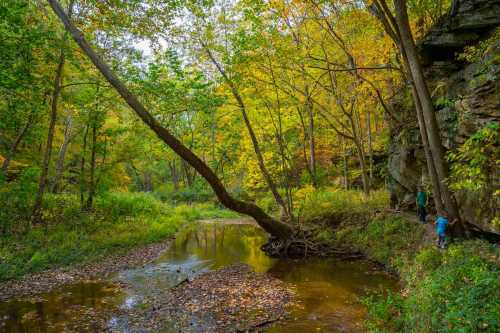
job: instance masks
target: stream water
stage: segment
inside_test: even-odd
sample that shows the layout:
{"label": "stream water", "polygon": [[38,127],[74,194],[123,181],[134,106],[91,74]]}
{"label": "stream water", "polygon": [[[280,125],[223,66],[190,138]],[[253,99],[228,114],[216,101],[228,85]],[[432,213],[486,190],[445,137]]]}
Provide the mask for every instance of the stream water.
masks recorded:
{"label": "stream water", "polygon": [[298,305],[293,306],[289,317],[268,328],[267,332],[363,332],[362,323],[367,312],[358,300],[370,291],[394,289],[397,283],[385,274],[378,271],[369,263],[361,261],[349,262],[330,259],[288,260],[268,258],[259,248],[266,240],[266,234],[254,224],[239,223],[200,223],[186,228],[179,233],[169,250],[150,265],[120,272],[110,280],[85,281],[64,286],[49,293],[30,298],[15,299],[0,303],[0,332],[36,332],[93,331],[97,330],[92,323],[99,319],[106,322],[112,331],[127,332],[129,319],[121,310],[144,306],[159,288],[169,288],[183,280],[205,271],[237,263],[245,263],[253,267],[255,271],[269,274],[296,286]]}

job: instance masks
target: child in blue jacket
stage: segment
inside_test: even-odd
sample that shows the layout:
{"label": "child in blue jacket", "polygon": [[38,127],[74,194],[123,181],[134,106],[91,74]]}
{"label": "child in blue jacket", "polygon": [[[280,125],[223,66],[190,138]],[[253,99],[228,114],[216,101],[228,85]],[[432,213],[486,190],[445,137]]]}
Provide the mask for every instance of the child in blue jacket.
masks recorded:
{"label": "child in blue jacket", "polygon": [[444,249],[446,245],[446,230],[448,225],[452,225],[458,220],[456,219],[450,223],[448,219],[448,213],[445,211],[439,211],[436,219],[434,223],[436,227],[436,232],[438,236],[437,246],[440,248]]}

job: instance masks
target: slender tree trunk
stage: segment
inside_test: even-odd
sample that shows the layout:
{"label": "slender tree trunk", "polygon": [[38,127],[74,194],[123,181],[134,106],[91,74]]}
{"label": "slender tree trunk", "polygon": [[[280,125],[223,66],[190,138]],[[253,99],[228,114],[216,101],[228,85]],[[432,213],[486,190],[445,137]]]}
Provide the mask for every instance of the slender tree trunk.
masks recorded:
{"label": "slender tree trunk", "polygon": [[297,112],[299,116],[299,118],[301,122],[303,133],[304,138],[302,142],[302,147],[304,162],[307,171],[312,179],[314,179],[314,175],[312,170],[311,169],[311,164],[308,158],[307,153],[307,142],[310,142],[307,128],[305,124],[304,118],[301,111],[299,107],[297,107]]}
{"label": "slender tree trunk", "polygon": [[92,210],[93,202],[94,197],[96,188],[95,179],[96,160],[97,144],[97,113],[93,116],[92,127],[92,144],[91,149],[90,170],[89,189],[86,203],[85,208],[88,212]]}
{"label": "slender tree trunk", "polygon": [[439,176],[440,191],[443,202],[452,219],[460,217],[459,215],[456,203],[446,183],[448,175],[448,171],[444,156],[445,154],[441,141],[439,127],[435,116],[435,112],[431,97],[425,80],[414,41],[410,30],[407,13],[406,0],[395,0],[394,3],[396,11],[396,19],[401,37],[401,43],[405,51],[415,88],[418,95],[423,113],[423,119],[425,123],[430,149],[438,178]]}
{"label": "slender tree trunk", "polygon": [[343,171],[343,185],[345,190],[348,190],[349,188],[348,168],[348,160],[347,151],[345,143],[345,139],[344,137],[340,137],[341,141],[342,151],[343,167],[342,165]]}
{"label": "slender tree trunk", "polygon": [[440,190],[439,178],[438,178],[434,164],[431,151],[429,146],[425,124],[423,118],[422,111],[419,99],[415,88],[412,83],[411,87],[414,98],[418,123],[426,160],[427,168],[432,185],[433,199],[437,211],[441,211],[443,209],[442,198]]}
{"label": "slender tree trunk", "polygon": [[371,123],[371,115],[369,111],[368,111],[366,115],[366,125],[367,135],[368,145],[369,165],[369,173],[370,183],[373,184],[374,171],[373,158],[372,136]]}
{"label": "slender tree trunk", "polygon": [[185,182],[186,186],[191,188],[194,184],[194,178],[192,173],[191,172],[190,167],[188,163],[184,161],[182,161],[182,169],[184,174]]}
{"label": "slender tree trunk", "polygon": [[424,148],[429,176],[433,185],[433,194],[435,205],[438,210],[443,208],[442,202],[441,187],[440,181],[436,170],[434,161],[430,147],[425,121],[419,96],[412,78],[412,74],[407,56],[406,51],[402,44],[399,29],[396,21],[384,0],[375,0],[372,6],[368,7],[374,15],[382,24],[386,32],[395,43],[399,50],[403,60],[403,66],[410,82],[412,97],[414,101],[418,122],[420,132]]}
{"label": "slender tree trunk", "polygon": [[171,175],[171,179],[174,186],[174,190],[179,190],[179,177],[177,167],[174,159],[173,161],[169,163],[169,167]]}
{"label": "slender tree trunk", "polygon": [[153,192],[152,175],[150,171],[146,171],[143,173],[144,177],[144,186],[143,190],[146,192]]}
{"label": "slender tree trunk", "polygon": [[314,130],[314,121],[313,106],[311,102],[307,99],[306,107],[309,119],[308,129],[309,131],[309,141],[310,163],[310,167],[312,179],[313,186],[316,187],[318,186],[317,182],[316,165],[315,141]]}
{"label": "slender tree trunk", "polygon": [[85,127],[84,135],[83,136],[83,140],[82,155],[80,161],[80,206],[83,211],[84,208],[84,197],[86,189],[85,176],[86,154],[87,143],[87,139],[89,127],[88,123]]}
{"label": "slender tree trunk", "polygon": [[267,214],[259,207],[253,204],[236,199],[229,194],[215,173],[195,154],[184,145],[165,128],[161,126],[139,101],[118,78],[91,47],[85,39],[83,35],[72,23],[62,8],[56,0],[48,0],[48,1],[55,13],[60,19],[82,50],[90,59],[96,67],[142,120],[147,125],[156,133],[159,138],[163,141],[175,152],[186,161],[201,175],[202,175],[212,188],[222,204],[228,208],[237,212],[253,217],[262,228],[271,234],[282,239],[287,239],[292,235],[294,231],[291,226],[285,223],[278,221]]}
{"label": "slender tree trunk", "polygon": [[50,121],[48,131],[45,151],[37,193],[35,198],[35,202],[32,210],[31,219],[33,223],[42,223],[42,210],[43,198],[47,184],[50,163],[52,152],[53,140],[57,118],[58,104],[58,100],[60,95],[65,59],[64,46],[60,51],[59,59],[54,80],[51,107]]}
{"label": "slender tree trunk", "polygon": [[363,191],[366,196],[369,196],[370,192],[370,186],[368,178],[365,157],[364,150],[362,142],[358,135],[358,132],[356,128],[356,121],[352,115],[349,119],[351,124],[353,135],[353,141],[356,147],[357,152],[360,166],[362,179]]}
{"label": "slender tree trunk", "polygon": [[11,146],[8,153],[7,154],[5,160],[3,161],[1,170],[6,176],[11,161],[14,157],[17,151],[17,149],[19,145],[33,123],[34,115],[35,114],[31,113],[29,115],[26,123],[16,137]]}
{"label": "slender tree trunk", "polygon": [[60,148],[58,158],[56,164],[56,170],[55,175],[53,179],[51,192],[56,193],[59,191],[59,184],[63,174],[64,170],[64,165],[66,153],[72,138],[71,132],[72,126],[72,118],[69,114],[66,120],[66,125],[64,133],[64,137],[63,142]]}
{"label": "slender tree trunk", "polygon": [[265,165],[262,153],[256,136],[248,116],[245,105],[242,98],[232,80],[227,75],[225,71],[215,58],[208,47],[203,42],[202,45],[210,59],[231,89],[231,91],[239,106],[248,132],[258,161],[259,168],[278,205],[282,208],[286,219],[291,219],[292,215],[280,194],[272,178]]}
{"label": "slender tree trunk", "polygon": [[365,157],[364,158],[363,148],[359,142],[356,142],[356,144],[358,156],[361,172],[362,179],[363,191],[366,196],[369,196],[370,192],[370,186],[368,177],[367,172]]}
{"label": "slender tree trunk", "polygon": [[349,189],[349,185],[348,168],[348,158],[346,153],[344,150],[343,157],[343,165],[344,183],[344,189],[347,190]]}

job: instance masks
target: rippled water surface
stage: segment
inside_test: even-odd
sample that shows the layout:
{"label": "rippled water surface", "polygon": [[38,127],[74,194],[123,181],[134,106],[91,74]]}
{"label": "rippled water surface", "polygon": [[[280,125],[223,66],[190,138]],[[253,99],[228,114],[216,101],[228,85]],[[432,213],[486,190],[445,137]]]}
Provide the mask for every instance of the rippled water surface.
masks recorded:
{"label": "rippled water surface", "polygon": [[[291,316],[267,329],[271,332],[361,332],[366,309],[357,300],[370,291],[391,289],[396,287],[396,281],[377,271],[368,263],[359,261],[349,262],[327,259],[317,259],[305,261],[274,259],[267,257],[260,251],[260,247],[266,240],[266,234],[255,225],[233,221],[222,223],[202,223],[187,227],[180,232],[170,248],[153,263],[144,267],[123,271],[108,281],[89,281],[65,286],[50,293],[33,298],[17,299],[0,303],[0,332],[50,332],[75,331],[94,331],[92,324],[98,319],[107,321],[108,325],[116,331],[127,331],[129,319],[119,310],[145,305],[158,289],[171,287],[190,277],[205,271],[237,263],[245,263],[253,267],[257,272],[266,273],[295,285],[297,292],[298,304],[292,307]],[[120,287],[124,282],[128,287],[124,289]]]}

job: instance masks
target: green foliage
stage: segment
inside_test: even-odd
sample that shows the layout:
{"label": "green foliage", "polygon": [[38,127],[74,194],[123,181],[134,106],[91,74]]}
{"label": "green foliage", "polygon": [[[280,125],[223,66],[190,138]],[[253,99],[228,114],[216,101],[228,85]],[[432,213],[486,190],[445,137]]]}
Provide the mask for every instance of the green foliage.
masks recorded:
{"label": "green foliage", "polygon": [[215,197],[213,191],[205,186],[198,184],[194,185],[196,186],[188,187],[184,187],[176,190],[173,186],[162,186],[155,190],[154,195],[161,200],[165,202],[169,202],[174,204],[178,202],[182,202],[195,203],[203,202],[214,201]]}
{"label": "green foliage", "polygon": [[397,332],[403,325],[401,314],[403,306],[403,299],[399,293],[395,292],[389,292],[385,295],[380,293],[371,295],[364,298],[361,302],[368,308],[368,315],[369,319],[366,323],[366,327],[369,332]]}
{"label": "green foliage", "polygon": [[357,223],[353,222],[342,226],[336,234],[337,242],[342,245],[353,246],[363,251],[376,260],[387,265],[392,268],[398,268],[403,267],[408,255],[412,256],[422,237],[423,231],[420,226],[405,219],[400,217],[388,216],[390,217],[382,217],[372,220],[367,224]]}
{"label": "green foliage", "polygon": [[414,290],[405,302],[405,321],[407,327],[414,327],[415,331],[459,332],[476,332],[485,331],[494,332],[500,330],[500,281],[498,277],[498,262],[493,262],[479,255],[485,251],[492,256],[498,257],[498,253],[488,249],[486,244],[479,242],[475,243],[467,242],[461,244],[453,245],[444,253],[442,263],[433,270],[428,270],[425,277],[417,283]]}
{"label": "green foliage", "polygon": [[311,185],[298,190],[294,194],[294,201],[296,204],[297,215],[306,220],[310,220],[317,217],[343,214],[367,214],[381,209],[387,207],[389,198],[387,191],[383,190],[372,191],[367,199],[362,192],[353,190],[348,191],[330,187],[314,189]]}
{"label": "green foliage", "polygon": [[448,153],[447,158],[451,163],[451,168],[450,185],[452,189],[457,190],[466,189],[475,191],[480,190],[489,184],[499,165],[498,155],[500,157],[500,125],[495,122],[490,122],[472,136],[460,147],[456,150]]}
{"label": "green foliage", "polygon": [[109,253],[122,252],[133,247],[159,241],[171,236],[185,223],[204,218],[235,217],[234,213],[223,210],[210,203],[190,205],[185,204],[174,207],[159,201],[153,194],[137,193],[106,193],[96,198],[95,212],[81,212],[77,197],[68,194],[48,195],[46,199],[43,213],[48,226],[36,226],[23,233],[8,233],[0,236],[0,281],[15,278],[27,273],[39,271],[58,266],[65,266],[97,259]]}
{"label": "green foliage", "polygon": [[37,188],[36,182],[39,172],[38,168],[34,167],[26,169],[21,173],[16,181],[7,182],[4,178],[2,173],[0,171],[0,202],[2,203],[2,207],[0,210],[0,234],[10,232],[12,227],[16,226],[18,228],[25,227],[25,222],[29,217],[33,200],[33,198]]}
{"label": "green foliage", "polygon": [[485,55],[498,41],[500,37],[500,28],[497,28],[495,32],[487,39],[482,41],[474,45],[466,46],[463,52],[457,55],[457,59],[466,61],[470,63],[482,61]]}
{"label": "green foliage", "polygon": [[98,197],[96,201],[96,209],[111,217],[128,216],[137,216],[143,214],[161,215],[162,213],[166,213],[170,210],[168,206],[155,198],[151,193],[135,192],[136,193],[120,192],[108,192]]}
{"label": "green foliage", "polygon": [[444,252],[432,246],[420,248],[421,240],[423,236],[423,229],[419,224],[397,217],[377,218],[366,225],[357,225],[353,223],[342,225],[335,235],[337,243],[346,246],[354,247],[363,251],[372,258],[396,270],[404,283],[402,293],[381,293],[369,296],[364,301],[368,309],[367,328],[372,332],[496,332],[500,327],[500,283],[498,278],[499,268],[499,252],[494,246],[482,241],[469,241],[453,244]]}

